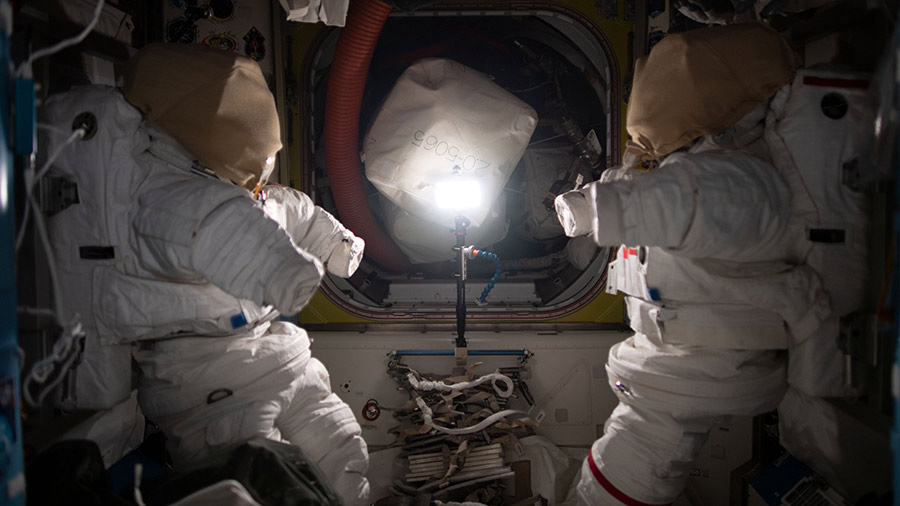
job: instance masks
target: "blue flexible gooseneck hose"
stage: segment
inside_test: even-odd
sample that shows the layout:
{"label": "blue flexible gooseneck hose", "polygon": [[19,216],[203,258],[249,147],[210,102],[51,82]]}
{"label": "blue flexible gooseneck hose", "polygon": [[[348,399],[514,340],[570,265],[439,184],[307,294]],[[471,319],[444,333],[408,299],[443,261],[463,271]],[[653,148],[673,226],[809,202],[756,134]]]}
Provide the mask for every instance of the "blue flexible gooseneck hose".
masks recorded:
{"label": "blue flexible gooseneck hose", "polygon": [[473,249],[472,252],[475,257],[481,257],[489,259],[494,262],[496,267],[495,272],[482,292],[479,298],[480,302],[484,303],[486,298],[502,274],[502,264],[498,256],[491,252],[481,250]]}

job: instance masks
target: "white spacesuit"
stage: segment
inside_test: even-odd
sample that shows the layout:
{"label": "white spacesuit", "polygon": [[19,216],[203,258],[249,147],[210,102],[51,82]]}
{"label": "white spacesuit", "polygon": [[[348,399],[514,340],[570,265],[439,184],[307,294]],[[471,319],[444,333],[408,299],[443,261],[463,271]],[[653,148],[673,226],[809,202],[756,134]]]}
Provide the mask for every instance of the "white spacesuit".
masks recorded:
{"label": "white spacesuit", "polygon": [[[622,244],[608,272],[609,292],[624,291],[633,336],[611,349],[607,365],[608,377],[621,402],[607,422],[604,436],[594,444],[584,467],[578,493],[583,504],[670,504],[684,487],[691,465],[713,424],[724,415],[756,414],[776,407],[785,389],[785,360],[771,349],[786,348],[787,338],[781,319],[789,316],[795,325],[816,328],[823,311],[827,313],[827,299],[816,298],[817,279],[812,272],[785,268],[778,260],[788,228],[789,193],[774,171],[748,155],[710,153],[672,155],[657,169],[630,181],[604,182],[560,197],[556,204],[572,236],[591,231],[599,246]],[[777,298],[758,296],[766,292],[764,282],[755,274],[768,278],[777,286],[800,294],[796,305],[779,306]],[[589,213],[575,210],[588,203]]]}
{"label": "white spacesuit", "polygon": [[[861,194],[841,182],[841,171],[858,155],[851,133],[859,119],[862,91],[841,86],[842,79],[829,75],[812,79],[804,70],[769,103],[759,106],[746,123],[755,130],[756,150],[706,138],[689,151],[669,154],[655,170],[608,170],[602,181],[557,197],[556,208],[568,236],[591,234],[598,245],[618,247],[616,260],[608,267],[608,293],[625,292],[628,318],[635,335],[611,348],[606,367],[610,383],[620,402],[605,425],[604,435],[594,443],[577,486],[580,505],[671,505],[685,486],[692,464],[713,425],[731,415],[754,415],[775,409],[789,387],[810,396],[839,394],[841,372],[837,347],[837,319],[861,304],[860,279],[865,279],[865,205]],[[850,99],[849,114],[838,119],[822,116],[822,96],[837,92]]]}
{"label": "white spacesuit", "polygon": [[[327,370],[311,355],[306,331],[279,319],[279,314],[295,314],[310,300],[326,270],[345,278],[355,271],[362,257],[364,243],[301,192],[281,186],[264,186],[256,200],[248,189],[218,178],[178,142],[149,121],[115,89],[93,85],[50,98],[44,108],[47,123],[58,128],[51,133],[50,151],[76,126],[86,125],[86,138],[66,147],[49,175],[77,186],[77,201],[49,219],[52,244],[60,261],[61,287],[73,319],[78,314],[87,335],[83,357],[74,373],[74,402],[77,407],[106,408],[130,392],[131,351],[140,368],[138,392],[141,411],[164,431],[175,465],[194,462],[221,446],[260,436],[297,445],[312,462],[316,462],[346,505],[367,504],[367,450],[352,410],[331,391]],[[255,174],[234,178],[251,189],[264,182],[272,151],[259,158]],[[243,57],[227,56],[250,68],[247,78],[255,88],[267,89],[257,66]],[[245,156],[263,143],[246,142],[246,146],[228,146]],[[263,93],[264,114],[274,114],[274,100]],[[280,142],[268,142],[268,150],[280,148]],[[227,79],[246,80],[234,71]],[[241,133],[250,136],[260,131],[251,129]]]}

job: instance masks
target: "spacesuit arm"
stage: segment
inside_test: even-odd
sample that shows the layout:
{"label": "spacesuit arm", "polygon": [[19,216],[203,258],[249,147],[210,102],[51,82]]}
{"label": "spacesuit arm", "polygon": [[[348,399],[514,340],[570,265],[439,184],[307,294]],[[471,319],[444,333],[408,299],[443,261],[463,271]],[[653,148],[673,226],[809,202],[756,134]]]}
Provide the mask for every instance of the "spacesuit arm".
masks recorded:
{"label": "spacesuit arm", "polygon": [[757,261],[783,258],[783,238],[790,214],[790,192],[771,166],[751,156],[733,152],[729,153],[680,154],[670,155],[659,168],[634,179],[609,182],[595,182],[583,188],[560,195],[555,202],[558,215],[568,236],[591,235],[599,246],[637,245],[661,247],[685,257]]}
{"label": "spacesuit arm", "polygon": [[300,310],[312,297],[324,273],[323,263],[313,255],[296,246],[284,229],[266,215],[259,204],[244,190],[228,183],[193,177],[182,177],[140,195],[138,211],[133,221],[137,251],[143,266],[158,275],[174,280],[199,282],[204,279],[234,296],[263,304],[271,304],[282,313],[291,314]]}
{"label": "spacesuit arm", "polygon": [[314,204],[306,194],[289,187],[271,185],[266,188],[267,198],[265,209],[267,214],[282,225],[297,245],[324,262],[327,270],[335,275],[346,278],[354,273],[362,260],[365,243],[362,238],[356,236],[333,216],[322,208]]}

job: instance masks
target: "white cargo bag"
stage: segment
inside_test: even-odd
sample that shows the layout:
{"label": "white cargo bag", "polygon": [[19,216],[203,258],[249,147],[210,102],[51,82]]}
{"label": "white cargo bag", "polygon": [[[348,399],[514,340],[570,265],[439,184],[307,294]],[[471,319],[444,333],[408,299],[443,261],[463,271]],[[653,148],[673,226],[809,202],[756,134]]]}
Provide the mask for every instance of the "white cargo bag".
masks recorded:
{"label": "white cargo bag", "polygon": [[459,167],[461,177],[476,179],[480,185],[482,198],[480,208],[466,210],[464,214],[476,228],[481,225],[521,157],[537,123],[536,113],[532,108],[496,84],[487,76],[449,59],[427,58],[414,63],[401,76],[385,100],[368,133],[364,148],[367,177],[382,195],[401,208],[428,221],[453,227],[455,213],[437,209],[435,187],[437,182],[450,177],[455,166]]}

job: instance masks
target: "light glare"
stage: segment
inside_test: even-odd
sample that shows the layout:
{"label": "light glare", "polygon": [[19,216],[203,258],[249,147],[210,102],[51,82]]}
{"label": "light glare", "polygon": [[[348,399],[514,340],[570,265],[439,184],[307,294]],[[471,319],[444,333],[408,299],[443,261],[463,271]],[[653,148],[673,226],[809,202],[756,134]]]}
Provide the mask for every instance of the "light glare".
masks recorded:
{"label": "light glare", "polygon": [[8,197],[9,193],[8,170],[0,170],[0,214],[5,214],[9,205]]}
{"label": "light glare", "polygon": [[441,209],[450,209],[458,211],[472,209],[478,207],[481,203],[481,188],[479,183],[475,180],[457,177],[453,177],[447,180],[437,182],[435,186],[435,191],[436,205]]}

